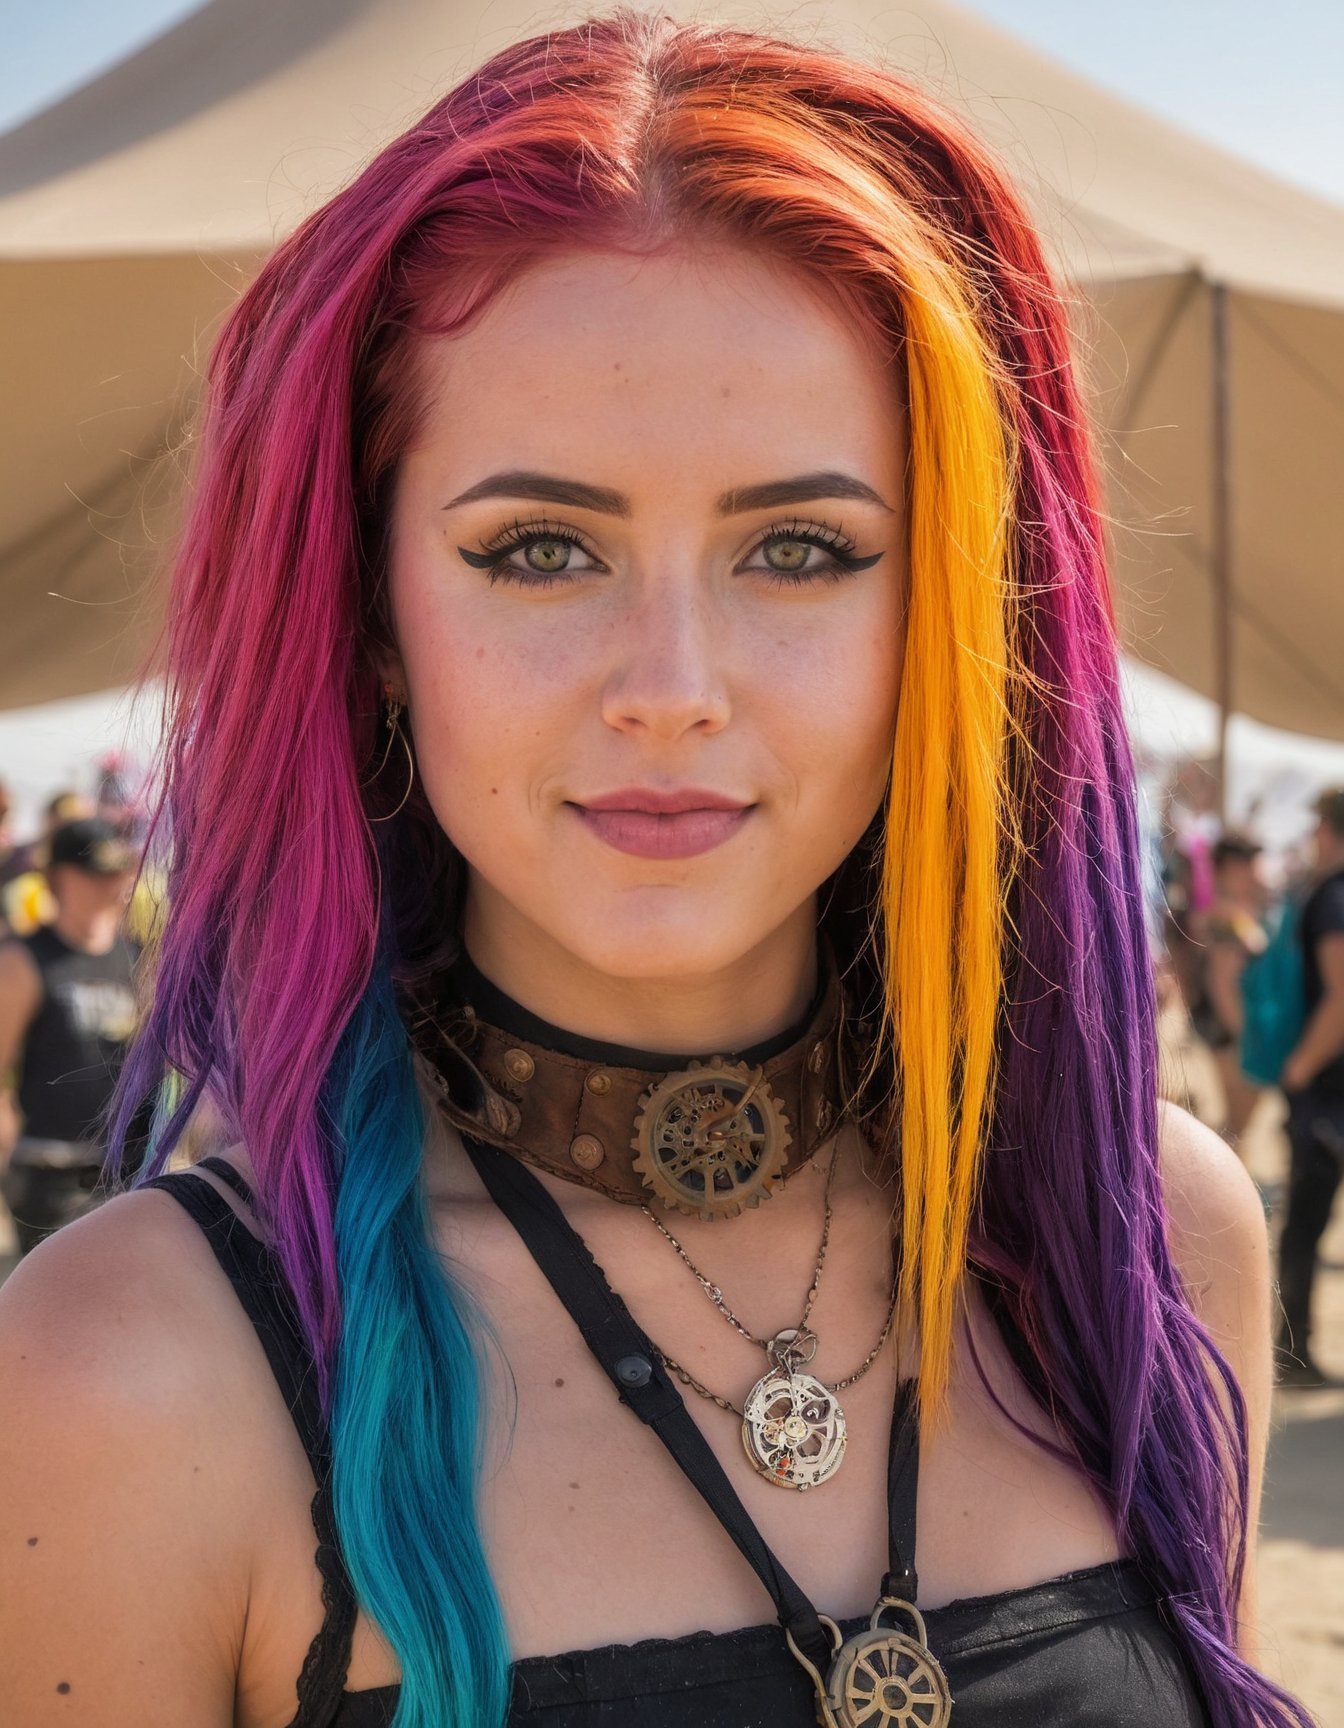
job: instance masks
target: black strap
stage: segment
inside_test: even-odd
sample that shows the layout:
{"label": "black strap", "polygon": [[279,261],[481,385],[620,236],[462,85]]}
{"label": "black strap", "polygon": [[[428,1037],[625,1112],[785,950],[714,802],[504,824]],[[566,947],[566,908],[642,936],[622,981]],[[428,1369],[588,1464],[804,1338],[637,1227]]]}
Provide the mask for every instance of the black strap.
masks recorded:
{"label": "black strap", "polygon": [[[771,1594],[780,1621],[806,1656],[823,1674],[830,1665],[834,1647],[812,1604],[765,1543],[648,1339],[606,1280],[583,1241],[540,1181],[519,1161],[463,1136],[463,1142],[487,1191],[518,1232],[625,1403],[652,1428]],[[912,1382],[903,1382],[895,1404],[891,1480],[899,1492],[900,1512],[890,1512],[890,1567],[887,1578],[909,1579],[909,1600],[913,1601],[914,1571],[900,1557],[914,1552],[914,1484],[917,1471],[917,1436],[913,1421]]]}
{"label": "black strap", "polygon": [[[288,1728],[324,1728],[336,1718],[347,1674],[358,1605],[336,1532],[330,1480],[330,1446],[317,1395],[316,1370],[276,1259],[244,1225],[226,1199],[192,1169],[159,1176],[142,1185],[169,1193],[197,1223],[255,1330],[308,1455],[317,1485],[310,1510],[317,1540],[316,1562],[322,1581],[323,1621],[312,1640],[296,1685],[298,1708]],[[210,1169],[250,1206],[253,1197],[248,1183],[221,1158],[202,1159],[197,1168]]]}
{"label": "black strap", "polygon": [[253,1191],[250,1186],[234,1167],[221,1157],[209,1156],[199,1161],[198,1168],[209,1170],[225,1182],[246,1206],[253,1206]]}
{"label": "black strap", "polygon": [[915,1380],[907,1379],[899,1382],[893,1411],[888,1471],[889,1568],[880,1594],[916,1604],[919,1580],[915,1566],[919,1431]]}
{"label": "black strap", "polygon": [[[155,1177],[140,1186],[169,1193],[197,1223],[256,1332],[297,1429],[319,1485],[324,1484],[330,1469],[330,1443],[320,1407],[316,1367],[303,1335],[294,1303],[277,1262],[217,1190],[190,1170]],[[210,1158],[201,1162],[250,1202],[249,1185],[221,1160]]]}

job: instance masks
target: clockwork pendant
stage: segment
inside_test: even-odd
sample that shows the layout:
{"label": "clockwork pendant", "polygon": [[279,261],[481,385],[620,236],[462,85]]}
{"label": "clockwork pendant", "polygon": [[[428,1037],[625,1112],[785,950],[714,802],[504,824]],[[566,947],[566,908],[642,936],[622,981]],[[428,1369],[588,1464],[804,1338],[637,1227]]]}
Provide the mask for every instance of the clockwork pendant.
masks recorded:
{"label": "clockwork pendant", "polygon": [[842,1461],[847,1439],[845,1418],[835,1394],[811,1375],[776,1366],[764,1375],[750,1391],[743,1407],[742,1438],[748,1459],[759,1473],[773,1483],[802,1491],[823,1483],[836,1473]]}

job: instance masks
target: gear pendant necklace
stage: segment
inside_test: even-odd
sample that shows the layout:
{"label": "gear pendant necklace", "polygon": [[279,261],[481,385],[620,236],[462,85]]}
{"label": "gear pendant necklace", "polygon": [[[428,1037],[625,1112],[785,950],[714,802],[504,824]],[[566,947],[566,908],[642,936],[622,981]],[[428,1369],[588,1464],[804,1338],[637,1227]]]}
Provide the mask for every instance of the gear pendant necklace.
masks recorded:
{"label": "gear pendant necklace", "polygon": [[900,1380],[896,1391],[888,1456],[887,1566],[867,1628],[846,1639],[835,1622],[819,1612],[766,1545],[716,1453],[682,1399],[670,1398],[667,1372],[652,1365],[660,1353],[617,1296],[554,1198],[522,1163],[493,1156],[486,1145],[467,1136],[463,1144],[482,1183],[521,1238],[623,1402],[654,1433],[753,1570],[774,1603],[791,1653],[809,1677],[820,1728],[949,1728],[954,1706],[945,1674],[927,1644],[924,1620],[915,1605],[913,1498],[917,1483],[919,1434],[913,1380]]}
{"label": "gear pendant necklace", "polygon": [[648,1206],[642,1208],[680,1256],[716,1308],[741,1336],[765,1351],[771,1365],[751,1388],[740,1411],[728,1400],[704,1387],[686,1369],[659,1351],[664,1366],[698,1394],[741,1418],[743,1448],[752,1467],[769,1482],[802,1491],[828,1481],[841,1466],[847,1441],[845,1416],[836,1394],[859,1380],[877,1358],[891,1330],[897,1299],[896,1285],[879,1339],[857,1371],[830,1387],[802,1369],[818,1348],[818,1338],[807,1327],[824,1268],[832,1218],[831,1187],[839,1153],[837,1141],[826,1176],[823,1229],[812,1280],[799,1324],[767,1339],[758,1337],[742,1324],[723,1300],[722,1291],[698,1270],[684,1248]]}
{"label": "gear pendant necklace", "polygon": [[[843,1639],[840,1629],[829,1616],[817,1615],[833,1640],[834,1652],[824,1675],[807,1657],[786,1628],[785,1636],[793,1656],[812,1678],[816,1694],[817,1719],[822,1728],[946,1728],[951,1721],[953,1700],[945,1671],[928,1645],[924,1617],[914,1604],[899,1597],[883,1596],[872,1611],[868,1628]],[[883,1623],[883,1616],[908,1615],[911,1630]]]}

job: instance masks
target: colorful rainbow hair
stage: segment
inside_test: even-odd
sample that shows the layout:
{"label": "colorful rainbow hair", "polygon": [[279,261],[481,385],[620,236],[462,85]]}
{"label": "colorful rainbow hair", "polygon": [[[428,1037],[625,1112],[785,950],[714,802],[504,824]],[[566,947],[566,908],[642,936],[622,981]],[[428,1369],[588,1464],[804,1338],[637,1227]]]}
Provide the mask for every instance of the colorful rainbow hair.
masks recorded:
{"label": "colorful rainbow hair", "polygon": [[163,783],[172,839],[170,907],[152,1006],[123,1075],[118,1133],[170,1072],[186,1079],[161,1112],[145,1173],[161,1167],[203,1091],[250,1150],[264,1215],[314,1349],[331,1418],[337,1526],[359,1597],[402,1661],[398,1728],[498,1723],[507,1702],[507,1646],[476,1523],[479,1325],[429,1248],[419,1176],[425,1127],[392,986],[450,952],[460,884],[454,853],[418,797],[392,822],[373,824],[378,645],[388,632],[382,576],[389,486],[416,425],[415,341],[461,328],[512,275],[546,252],[588,246],[638,250],[701,236],[741,243],[815,278],[899,352],[909,385],[911,581],[905,677],[887,811],[852,961],[879,989],[892,1149],[899,1147],[904,1287],[922,1326],[925,1413],[938,1409],[967,1266],[987,1281],[1004,1337],[1131,1548],[1161,1589],[1217,1728],[1310,1720],[1235,1654],[1235,1606],[1245,1550],[1246,1434],[1241,1395],[1189,1308],[1164,1240],[1158,1166],[1155,1048],[1134,807],[1093,478],[1060,300],[1018,196],[976,140],[918,89],[871,66],[752,35],[625,13],[508,48],[440,102],[274,252],[229,319],[213,354],[197,478],[174,575],[167,641],[171,713]]}

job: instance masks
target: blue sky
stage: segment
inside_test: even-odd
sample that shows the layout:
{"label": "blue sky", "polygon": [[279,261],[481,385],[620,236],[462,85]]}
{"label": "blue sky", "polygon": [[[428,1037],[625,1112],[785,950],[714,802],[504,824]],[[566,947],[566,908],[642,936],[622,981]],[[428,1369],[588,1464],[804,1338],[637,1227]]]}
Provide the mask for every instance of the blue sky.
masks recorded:
{"label": "blue sky", "polygon": [[[1122,6],[1094,0],[975,0],[972,9],[1098,83],[1227,149],[1344,204],[1344,0],[1168,0],[1125,0]],[[10,18],[0,69],[0,133],[52,102],[205,3],[200,0],[34,0]],[[82,766],[93,754],[128,735],[128,706],[122,697],[96,697],[0,717],[0,771],[29,807],[39,794],[82,777]],[[1131,669],[1131,711],[1141,734],[1157,747],[1209,748],[1213,732],[1211,706],[1141,668]],[[1344,777],[1344,750],[1296,741],[1237,720],[1234,754],[1245,790],[1286,763],[1311,782]],[[891,14],[918,19],[919,0],[891,0]],[[145,728],[131,723],[129,733],[146,738]]]}
{"label": "blue sky", "polygon": [[1128,0],[1104,5],[1100,0],[974,0],[971,9],[1119,94],[1267,168],[1344,203],[1344,4],[1339,0],[1283,0],[1276,6],[1261,0]]}
{"label": "blue sky", "polygon": [[31,4],[8,20],[5,55],[0,56],[0,129],[7,129],[80,85],[108,65],[122,59],[169,26],[199,8],[201,0],[48,0],[44,5]]}

